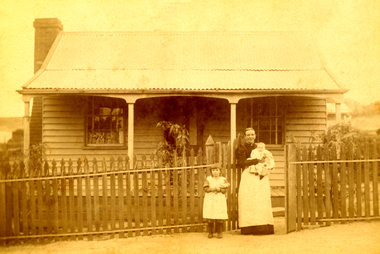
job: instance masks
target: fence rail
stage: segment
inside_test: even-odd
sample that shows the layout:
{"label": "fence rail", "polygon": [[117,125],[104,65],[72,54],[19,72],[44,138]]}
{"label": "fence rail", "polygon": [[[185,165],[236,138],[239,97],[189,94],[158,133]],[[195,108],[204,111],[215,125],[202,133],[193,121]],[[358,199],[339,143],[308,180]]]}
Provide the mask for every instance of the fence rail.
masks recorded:
{"label": "fence rail", "polygon": [[348,147],[343,145],[339,147],[335,146],[329,147],[320,145],[316,146],[288,145],[286,151],[287,162],[286,183],[286,202],[287,232],[296,231],[311,225],[331,225],[331,223],[344,223],[355,220],[363,220],[380,219],[379,214],[379,194],[380,188],[379,183],[379,157],[377,151],[376,141],[367,141],[362,144],[352,145]]}
{"label": "fence rail", "polygon": [[62,160],[43,163],[39,170],[27,172],[23,163],[5,166],[0,173],[0,244],[35,242],[43,243],[52,241],[84,239],[91,240],[98,237],[109,238],[182,232],[202,232],[205,226],[202,215],[203,199],[203,185],[205,177],[209,174],[208,168],[218,162],[232,185],[227,194],[229,219],[224,226],[229,230],[237,228],[237,207],[236,196],[238,176],[231,162],[230,144],[215,143],[207,142],[205,154],[201,149],[196,156],[192,150],[186,160],[175,155],[173,168],[167,165],[159,167],[154,161],[154,156],[144,156],[140,165],[134,164],[134,168],[129,168],[129,157],[98,161],[83,159],[75,162]]}

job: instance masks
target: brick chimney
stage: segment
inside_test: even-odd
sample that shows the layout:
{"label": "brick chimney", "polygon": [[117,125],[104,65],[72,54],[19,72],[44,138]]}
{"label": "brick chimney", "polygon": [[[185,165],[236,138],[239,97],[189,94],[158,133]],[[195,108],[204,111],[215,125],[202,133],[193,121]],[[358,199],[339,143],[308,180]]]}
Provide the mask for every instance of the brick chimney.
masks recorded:
{"label": "brick chimney", "polygon": [[60,20],[56,18],[42,18],[40,19],[35,19],[33,24],[35,29],[35,39],[34,62],[34,72],[37,72],[41,67],[49,51],[57,36],[63,29],[63,27]]}
{"label": "brick chimney", "polygon": [[[63,27],[60,20],[56,18],[40,18],[34,20],[33,25],[35,29],[35,38],[34,61],[34,73],[36,73],[41,67],[48,54],[50,49],[59,33],[63,30]],[[42,142],[42,97],[33,97],[33,104],[30,122],[30,143],[31,145]]]}

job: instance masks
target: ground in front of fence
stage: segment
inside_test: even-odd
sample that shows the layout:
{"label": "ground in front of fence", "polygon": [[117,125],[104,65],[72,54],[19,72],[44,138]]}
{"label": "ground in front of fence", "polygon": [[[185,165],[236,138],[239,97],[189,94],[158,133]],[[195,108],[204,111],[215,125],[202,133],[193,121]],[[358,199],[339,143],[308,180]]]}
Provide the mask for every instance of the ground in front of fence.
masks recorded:
{"label": "ground in front of fence", "polygon": [[122,253],[163,253],[167,254],[178,253],[249,253],[253,250],[255,254],[272,253],[377,253],[380,248],[380,241],[377,240],[380,233],[380,220],[364,222],[355,222],[344,224],[332,224],[331,226],[305,230],[288,234],[285,234],[284,223],[284,217],[277,217],[275,220],[275,235],[259,236],[248,236],[240,235],[238,231],[225,232],[222,240],[216,238],[208,239],[206,232],[198,233],[182,233],[163,235],[148,236],[106,240],[84,241],[68,241],[52,243],[44,245],[24,245],[5,247],[0,248],[0,253],[5,254],[28,253],[32,254],[59,253],[67,254],[76,253],[111,253],[115,254]]}

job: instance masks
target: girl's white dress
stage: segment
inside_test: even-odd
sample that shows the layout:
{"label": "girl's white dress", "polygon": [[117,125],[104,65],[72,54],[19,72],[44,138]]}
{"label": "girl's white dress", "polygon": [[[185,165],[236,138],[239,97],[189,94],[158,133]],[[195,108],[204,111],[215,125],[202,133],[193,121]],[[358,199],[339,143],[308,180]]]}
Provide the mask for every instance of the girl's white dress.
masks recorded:
{"label": "girl's white dress", "polygon": [[[203,218],[206,219],[218,219],[223,220],[228,219],[226,195],[221,192],[209,192],[205,194],[203,208]],[[214,188],[222,185],[223,186],[229,186],[228,182],[227,182],[226,178],[222,177],[222,176],[217,179],[213,178],[212,176],[208,176],[206,179],[206,185],[208,180],[208,183],[210,188]]]}

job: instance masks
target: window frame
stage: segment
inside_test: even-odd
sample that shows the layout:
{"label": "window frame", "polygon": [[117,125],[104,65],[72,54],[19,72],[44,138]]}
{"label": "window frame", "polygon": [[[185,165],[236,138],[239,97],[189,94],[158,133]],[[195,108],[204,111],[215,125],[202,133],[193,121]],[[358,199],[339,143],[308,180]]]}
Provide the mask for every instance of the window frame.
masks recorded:
{"label": "window frame", "polygon": [[[245,123],[246,127],[251,127],[255,130],[256,136],[256,142],[263,142],[269,145],[279,145],[283,146],[284,144],[285,112],[285,104],[277,97],[269,97],[251,98],[247,99],[245,107]],[[263,120],[269,120],[269,129],[267,130],[260,129],[260,122],[263,122]],[[254,105],[260,105],[260,103],[269,105],[269,109],[267,108],[260,108],[255,111]],[[265,140],[260,140],[260,136],[264,133],[269,133],[269,142]],[[268,111],[269,114],[262,114],[262,111]],[[258,121],[256,125],[254,125],[254,121]],[[271,129],[274,124],[275,129]],[[281,133],[281,137],[279,137],[279,133]],[[272,134],[276,135],[272,138]]]}
{"label": "window frame", "polygon": [[[127,104],[123,99],[119,98],[110,97],[104,96],[87,96],[86,98],[85,111],[84,115],[85,119],[84,124],[85,132],[84,145],[83,149],[126,149],[128,144],[127,140],[128,130],[127,131],[128,125],[127,123],[128,119],[128,108]],[[89,140],[89,123],[89,119],[93,119],[98,118],[99,124],[100,125],[101,117],[107,117],[106,120],[110,119],[110,133],[112,133],[112,118],[114,117],[118,118],[122,117],[122,127],[123,143],[90,143]],[[103,108],[111,108],[110,113],[102,115],[99,110],[98,114],[95,113],[96,106],[98,109]],[[122,108],[122,114],[118,115],[113,115],[112,113],[115,108]],[[112,107],[112,104],[116,104],[116,107]],[[107,106],[107,100],[110,104]],[[95,119],[91,122],[95,125],[94,123]],[[88,108],[92,106],[92,110]],[[90,110],[92,112],[89,114]],[[118,124],[116,120],[116,124]],[[100,105],[103,104],[103,106]]]}

